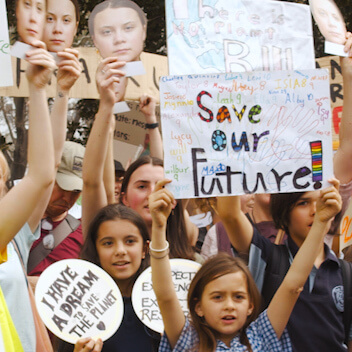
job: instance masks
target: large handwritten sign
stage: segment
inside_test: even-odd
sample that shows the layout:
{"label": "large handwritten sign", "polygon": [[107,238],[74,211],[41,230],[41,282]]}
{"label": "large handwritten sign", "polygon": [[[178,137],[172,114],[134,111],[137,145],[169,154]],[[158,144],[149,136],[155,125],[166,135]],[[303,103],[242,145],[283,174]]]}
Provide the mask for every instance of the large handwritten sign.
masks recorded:
{"label": "large handwritten sign", "polygon": [[[163,333],[164,329],[163,323],[156,297],[153,289],[151,275],[151,267],[149,267],[139,276],[134,285],[132,295],[132,303],[136,314],[143,323],[151,329],[160,333]],[[185,315],[188,316],[187,295],[190,283],[193,278],[200,267],[199,263],[190,260],[180,259],[171,259],[170,262],[172,274],[172,278],[175,290]]]}
{"label": "large handwritten sign", "polygon": [[160,87],[161,115],[163,138],[169,142],[164,144],[165,176],[173,180],[170,187],[176,198],[205,197],[220,195],[252,193],[268,193],[302,191],[318,189],[327,184],[327,179],[333,175],[332,166],[332,154],[331,121],[328,71],[324,69],[303,71],[234,73],[162,77]]}
{"label": "large handwritten sign", "polygon": [[166,0],[167,35],[169,70],[169,75],[222,72],[238,72],[260,70],[277,70],[314,69],[314,49],[311,16],[309,6],[279,1],[220,0],[216,1],[196,0]]}
{"label": "large handwritten sign", "polygon": [[89,262],[77,259],[68,259],[54,263],[43,272],[39,278],[35,293],[36,306],[43,321],[49,330],[61,339],[74,344],[79,338],[89,336],[95,339],[99,337],[104,341],[113,335],[121,324],[123,313],[123,303],[121,294],[117,286],[111,277],[101,268]]}
{"label": "large handwritten sign", "polygon": [[9,37],[8,30],[7,13],[5,4],[5,0],[0,0],[0,86],[13,86],[12,73],[12,69],[10,52]]}

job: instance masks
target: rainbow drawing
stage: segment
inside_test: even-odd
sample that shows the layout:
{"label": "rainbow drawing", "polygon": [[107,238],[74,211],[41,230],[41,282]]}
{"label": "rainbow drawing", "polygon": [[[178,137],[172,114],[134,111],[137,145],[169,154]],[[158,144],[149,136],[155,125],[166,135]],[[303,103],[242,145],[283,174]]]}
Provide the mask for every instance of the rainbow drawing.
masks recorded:
{"label": "rainbow drawing", "polygon": [[318,189],[322,187],[321,181],[323,180],[323,176],[322,157],[322,142],[320,141],[312,141],[314,142],[310,142],[311,153],[312,157],[312,176],[314,184],[314,189]]}

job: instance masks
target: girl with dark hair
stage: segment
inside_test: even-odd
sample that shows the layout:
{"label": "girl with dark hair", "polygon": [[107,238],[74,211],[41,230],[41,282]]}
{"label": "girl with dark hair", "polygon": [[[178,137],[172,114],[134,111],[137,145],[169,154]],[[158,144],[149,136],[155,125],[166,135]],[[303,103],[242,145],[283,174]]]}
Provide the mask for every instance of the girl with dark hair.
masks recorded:
{"label": "girl with dark hair", "polygon": [[338,180],[331,180],[333,186],[323,190],[317,200],[316,215],[306,240],[297,253],[285,278],[267,309],[258,316],[260,305],[259,293],[255,283],[244,263],[238,258],[233,258],[225,254],[220,254],[209,259],[198,271],[191,283],[188,294],[188,303],[190,314],[190,321],[185,317],[177,298],[172,279],[168,253],[169,245],[166,239],[166,222],[175,202],[172,194],[163,186],[172,181],[164,180],[159,182],[149,198],[149,205],[153,220],[152,231],[152,240],[149,246],[151,261],[153,286],[164,323],[165,331],[160,344],[159,352],[173,351],[177,352],[196,351],[209,352],[225,350],[259,352],[291,351],[290,338],[285,328],[291,313],[316,259],[323,242],[324,230],[328,228],[330,221],[341,208],[341,198],[338,192]]}
{"label": "girl with dark hair", "polygon": [[[124,316],[121,325],[117,331],[113,336],[103,343],[102,352],[125,351],[140,351],[151,352],[157,350],[160,338],[160,335],[149,330],[137,317],[132,307],[131,298],[132,289],[135,281],[139,275],[149,264],[149,260],[147,254],[147,250],[149,239],[149,235],[144,220],[133,210],[120,204],[111,204],[101,209],[92,221],[81,253],[81,258],[91,262],[99,266],[107,272],[114,280],[118,286],[123,297],[124,305]],[[59,349],[60,352],[72,351],[73,346],[63,343]]]}

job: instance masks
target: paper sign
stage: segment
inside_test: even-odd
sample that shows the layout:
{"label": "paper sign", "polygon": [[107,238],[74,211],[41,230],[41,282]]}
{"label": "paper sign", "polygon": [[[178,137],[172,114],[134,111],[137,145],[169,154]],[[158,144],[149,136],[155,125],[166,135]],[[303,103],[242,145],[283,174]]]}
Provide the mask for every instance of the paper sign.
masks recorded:
{"label": "paper sign", "polygon": [[327,180],[333,175],[332,164],[332,150],[329,75],[327,69],[302,71],[235,73],[162,77],[160,86],[161,116],[163,138],[169,142],[164,144],[164,160],[165,176],[173,180],[168,186],[176,198],[208,197],[234,194],[292,192],[319,189],[328,185]]}
{"label": "paper sign", "polygon": [[5,0],[0,0],[0,78],[0,87],[13,86],[12,72],[12,68],[10,52],[10,45],[8,29],[7,14]]}
{"label": "paper sign", "polygon": [[[26,52],[33,49],[36,49],[36,47],[30,45],[19,41],[18,41],[14,43],[14,44],[11,48],[11,56],[17,57],[17,58],[25,60],[26,58]],[[52,52],[49,53],[53,56],[53,57],[56,63],[60,63],[58,62],[62,60],[61,59],[56,53]]]}
{"label": "paper sign", "polygon": [[[133,307],[136,314],[143,323],[144,324],[151,329],[160,333],[164,332],[164,327],[162,319],[155,295],[153,290],[151,274],[151,267],[149,267],[139,276],[134,285],[131,298]],[[187,296],[189,285],[201,265],[198,263],[190,260],[182,259],[171,259],[170,262],[172,274],[172,278],[177,296],[180,302],[185,315],[188,316],[187,300]]]}
{"label": "paper sign", "polygon": [[126,101],[121,101],[123,102],[118,102],[114,104],[113,113],[116,114],[127,112],[131,111]]}
{"label": "paper sign", "polygon": [[326,41],[325,40],[324,47],[324,51],[329,54],[336,55],[343,57],[348,57],[348,52],[347,54],[344,50],[344,45],[334,43]]}
{"label": "paper sign", "polygon": [[100,338],[104,341],[113,335],[120,325],[123,317],[123,302],[121,294],[114,280],[100,267],[87,261],[76,259],[69,259],[59,261],[49,266],[40,276],[35,291],[35,299],[37,308],[41,318],[49,330],[61,339],[70,343],[75,344],[78,339],[84,337]]}
{"label": "paper sign", "polygon": [[126,77],[137,76],[146,74],[142,61],[135,61],[133,62],[127,62],[124,66],[119,69],[124,72],[125,72],[126,76]]}
{"label": "paper sign", "polygon": [[352,245],[352,203],[350,203],[342,219],[340,226],[340,234],[341,232],[340,241],[340,251],[349,246]]}
{"label": "paper sign", "polygon": [[223,72],[238,72],[264,70],[314,69],[314,47],[312,29],[312,21],[309,6],[279,1],[272,1],[222,0],[207,2],[200,0],[166,0],[167,42],[170,75]]}

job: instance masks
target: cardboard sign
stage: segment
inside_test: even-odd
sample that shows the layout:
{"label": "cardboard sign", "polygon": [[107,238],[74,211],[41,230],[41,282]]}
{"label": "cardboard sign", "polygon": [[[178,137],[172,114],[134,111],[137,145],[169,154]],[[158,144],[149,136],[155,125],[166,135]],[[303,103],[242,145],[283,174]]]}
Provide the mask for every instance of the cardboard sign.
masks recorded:
{"label": "cardboard sign", "polygon": [[69,259],[59,261],[49,266],[40,276],[35,291],[35,299],[37,308],[41,318],[49,330],[61,339],[70,343],[75,344],[78,339],[84,337],[100,338],[104,341],[111,337],[121,324],[123,316],[123,302],[121,294],[114,280],[100,267],[87,261],[76,259]]}
{"label": "cardboard sign", "polygon": [[[139,100],[140,96],[145,93],[159,98],[158,91],[159,87],[158,85],[159,77],[168,73],[167,68],[167,58],[161,55],[146,53],[141,53],[141,59],[147,75],[136,76],[129,78],[128,84],[125,97],[126,100]],[[79,59],[83,67],[82,74],[70,91],[70,97],[74,98],[93,99],[99,99],[95,81],[95,76],[98,65],[102,59],[95,48],[87,47],[74,48],[79,51]],[[7,74],[13,77],[14,87],[0,88],[0,96],[25,97],[29,96],[28,86],[25,74],[27,62],[9,55],[9,60],[12,60],[13,71],[7,68]],[[47,97],[56,97],[56,78],[54,74],[47,89]],[[0,43],[0,52],[1,50],[1,41]]]}
{"label": "cardboard sign", "polygon": [[309,6],[280,1],[217,0],[213,2],[182,0],[166,0],[167,39],[169,68],[169,75],[178,75],[223,72],[232,72],[304,69],[314,69],[314,48],[311,16]]}
{"label": "cardboard sign", "polygon": [[13,86],[12,72],[12,68],[10,52],[10,45],[8,29],[7,14],[5,0],[0,0],[0,87]]}
{"label": "cardboard sign", "polygon": [[208,197],[234,194],[292,192],[319,189],[328,185],[327,179],[333,175],[332,163],[331,115],[330,110],[329,77],[327,70],[306,70],[304,71],[284,71],[174,76],[162,77],[160,86],[161,114],[163,137],[169,143],[164,143],[165,175],[174,181],[168,186],[176,198]]}
{"label": "cardboard sign", "polygon": [[[162,319],[155,295],[153,290],[151,274],[151,267],[149,267],[139,276],[134,285],[132,293],[132,303],[135,313],[144,324],[151,329],[160,333],[164,332],[164,327]],[[198,263],[190,260],[182,259],[170,259],[172,277],[176,293],[186,317],[188,315],[187,300],[187,296],[189,285],[201,265]]]}

